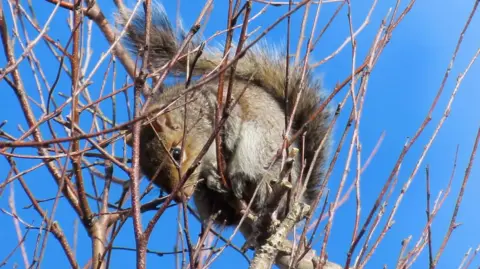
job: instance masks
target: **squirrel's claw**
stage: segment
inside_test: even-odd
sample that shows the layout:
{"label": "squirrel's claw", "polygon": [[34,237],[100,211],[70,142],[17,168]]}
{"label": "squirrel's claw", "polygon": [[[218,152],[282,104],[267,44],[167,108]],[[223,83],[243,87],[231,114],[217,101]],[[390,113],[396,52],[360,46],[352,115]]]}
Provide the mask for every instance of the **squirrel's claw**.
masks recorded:
{"label": "squirrel's claw", "polygon": [[209,171],[208,175],[205,176],[205,183],[208,188],[217,192],[222,193],[226,193],[229,191],[223,185],[221,181],[221,178],[214,169],[209,169]]}

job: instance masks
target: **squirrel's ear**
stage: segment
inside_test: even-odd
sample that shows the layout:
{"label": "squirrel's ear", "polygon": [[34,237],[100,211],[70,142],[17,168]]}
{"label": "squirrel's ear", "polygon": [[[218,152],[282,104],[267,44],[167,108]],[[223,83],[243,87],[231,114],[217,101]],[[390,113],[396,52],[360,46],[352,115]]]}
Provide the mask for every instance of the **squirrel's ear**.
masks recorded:
{"label": "squirrel's ear", "polygon": [[180,130],[181,129],[181,125],[176,123],[173,123],[172,125],[172,129],[175,130]]}
{"label": "squirrel's ear", "polygon": [[168,113],[161,115],[158,117],[156,119],[153,123],[153,125],[156,131],[163,131],[167,132],[180,130],[182,126],[182,125],[178,123],[172,115]]}
{"label": "squirrel's ear", "polygon": [[156,118],[156,119],[151,122],[151,124],[156,132],[163,132],[165,129],[167,120],[165,116],[166,115],[161,115]]}
{"label": "squirrel's ear", "polygon": [[177,123],[173,122],[168,114],[165,114],[158,117],[153,121],[151,123],[151,127],[152,125],[155,132],[160,133],[170,132],[173,130],[175,131],[180,129],[182,127]]}

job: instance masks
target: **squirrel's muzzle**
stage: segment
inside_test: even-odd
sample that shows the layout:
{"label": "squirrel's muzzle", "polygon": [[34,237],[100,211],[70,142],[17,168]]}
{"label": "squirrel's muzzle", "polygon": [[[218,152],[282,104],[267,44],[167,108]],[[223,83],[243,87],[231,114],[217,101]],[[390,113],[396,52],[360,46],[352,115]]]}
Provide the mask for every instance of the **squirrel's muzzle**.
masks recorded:
{"label": "squirrel's muzzle", "polygon": [[187,181],[185,184],[185,185],[182,190],[175,193],[173,193],[171,194],[175,196],[173,198],[177,203],[184,202],[185,202],[189,200],[193,194],[195,190],[195,187]]}

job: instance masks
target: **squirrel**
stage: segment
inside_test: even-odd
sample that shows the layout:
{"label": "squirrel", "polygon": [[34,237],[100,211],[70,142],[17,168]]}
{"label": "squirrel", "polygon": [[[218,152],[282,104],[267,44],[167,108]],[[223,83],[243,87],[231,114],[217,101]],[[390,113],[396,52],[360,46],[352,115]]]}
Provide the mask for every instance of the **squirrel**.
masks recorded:
{"label": "squirrel", "polygon": [[[285,96],[286,80],[286,58],[276,48],[263,43],[253,45],[238,61],[234,73],[225,72],[225,81],[233,78],[232,99],[238,101],[232,108],[222,130],[223,154],[225,161],[225,176],[230,186],[223,185],[217,169],[216,146],[213,142],[203,157],[200,164],[189,178],[179,193],[171,193],[199,153],[214,130],[217,105],[218,78],[211,80],[186,97],[176,98],[185,88],[185,84],[163,85],[161,90],[151,95],[145,113],[155,114],[142,127],[140,133],[140,167],[143,174],[161,189],[175,196],[177,201],[182,197],[192,197],[201,219],[205,222],[215,215],[215,225],[237,225],[244,214],[238,208],[232,205],[232,201],[244,201],[251,204],[251,212],[258,215],[265,207],[277,207],[277,220],[286,217],[288,205],[286,194],[279,199],[274,192],[281,173],[281,157],[269,168],[270,163],[284,142],[285,118],[290,116],[299,96],[292,124],[292,134],[300,128],[318,108],[323,96],[321,81],[313,76],[308,66],[306,72],[302,72],[302,66],[291,66],[288,76],[288,94]],[[324,165],[328,157],[330,138],[328,128],[333,112],[328,107],[306,125],[304,134],[291,144],[300,151],[294,157],[290,174],[292,186],[299,183],[306,186],[300,201],[310,205],[319,193],[319,184],[325,172]],[[166,66],[177,54],[186,35],[182,30],[174,30],[161,3],[152,6],[152,26],[150,30],[149,61],[152,70]],[[180,57],[169,71],[174,74],[186,75],[190,67],[194,76],[216,71],[224,58],[220,49],[205,47],[193,66],[189,66],[188,57]],[[143,11],[133,15],[132,21],[127,27],[124,41],[132,52],[139,55],[145,47],[145,16]],[[120,26],[125,26],[132,12],[124,9],[115,19]],[[251,225],[247,224],[239,229],[245,235],[253,231]],[[302,182],[311,168],[311,174],[307,183]],[[176,102],[168,108],[163,108],[177,98]],[[197,47],[200,42],[193,40],[193,47]],[[225,83],[224,93],[229,86]],[[285,108],[285,98],[289,104]],[[177,163],[181,170],[179,175]],[[179,55],[187,54],[186,50]]]}

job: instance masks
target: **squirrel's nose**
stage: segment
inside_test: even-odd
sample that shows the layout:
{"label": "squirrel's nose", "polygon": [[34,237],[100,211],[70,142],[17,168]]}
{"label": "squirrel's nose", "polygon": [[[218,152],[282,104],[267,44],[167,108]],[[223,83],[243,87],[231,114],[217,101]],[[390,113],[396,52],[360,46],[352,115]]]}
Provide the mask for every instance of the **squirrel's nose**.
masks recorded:
{"label": "squirrel's nose", "polygon": [[191,195],[192,194],[188,194],[183,191],[179,191],[173,194],[174,196],[173,198],[177,203],[186,202],[190,199]]}

